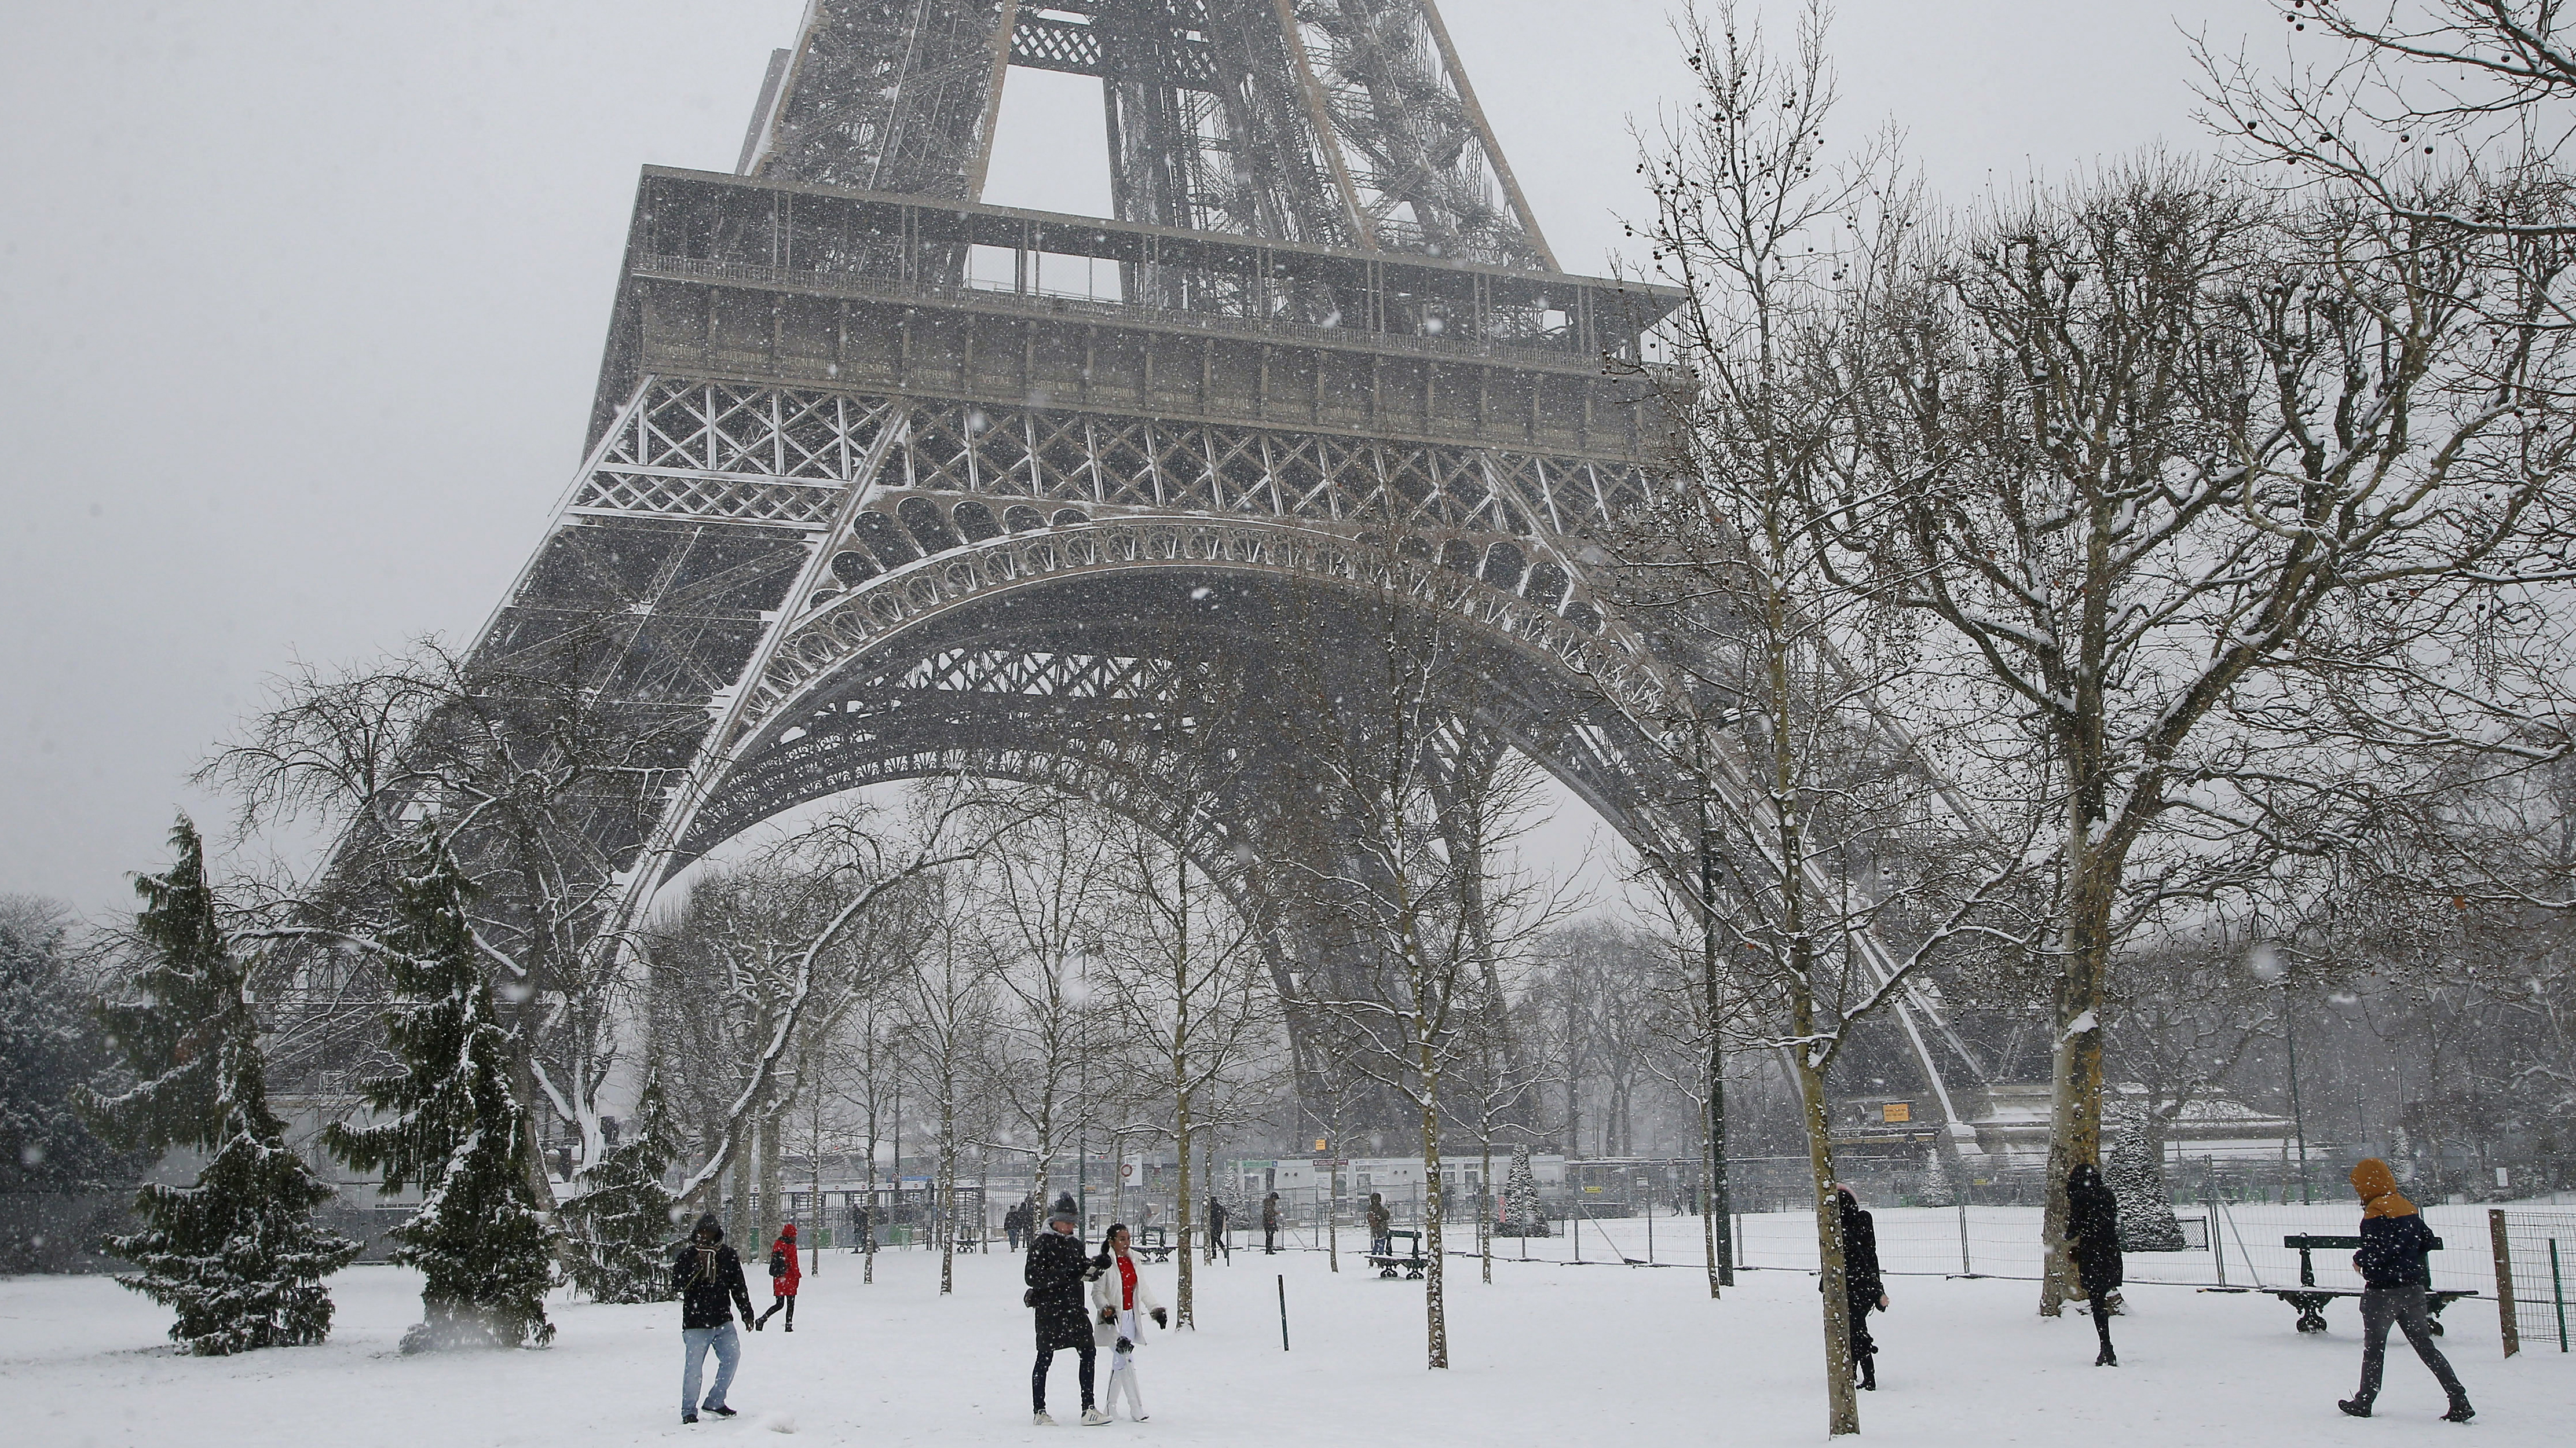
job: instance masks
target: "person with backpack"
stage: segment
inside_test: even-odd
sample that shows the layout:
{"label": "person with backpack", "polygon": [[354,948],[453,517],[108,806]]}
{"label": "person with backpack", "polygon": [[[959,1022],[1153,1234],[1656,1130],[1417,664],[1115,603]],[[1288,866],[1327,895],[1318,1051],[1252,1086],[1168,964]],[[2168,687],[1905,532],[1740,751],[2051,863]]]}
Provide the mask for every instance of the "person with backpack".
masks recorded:
{"label": "person with backpack", "polygon": [[[734,1250],[723,1242],[722,1228],[713,1214],[700,1217],[690,1239],[677,1248],[672,1259],[672,1282],[683,1304],[682,1337],[684,1350],[681,1419],[684,1424],[696,1423],[701,1409],[725,1419],[736,1415],[726,1398],[739,1361],[739,1339],[732,1320],[735,1307],[746,1322],[753,1316],[740,1261]],[[704,1357],[711,1348],[718,1362],[716,1378],[702,1404],[699,1395]]]}
{"label": "person with backpack", "polygon": [[784,1225],[779,1236],[772,1243],[768,1267],[773,1289],[773,1306],[751,1322],[754,1330],[763,1330],[769,1318],[784,1309],[785,1317],[783,1331],[792,1333],[795,1304],[801,1279],[795,1224],[791,1222]]}
{"label": "person with backpack", "polygon": [[2086,1162],[2071,1168],[2067,1190],[2068,1207],[2067,1244],[2096,1327],[2100,1344],[2095,1366],[2118,1366],[2108,1322],[2125,1276],[2118,1232],[2118,1201],[2095,1164]]}
{"label": "person with backpack", "polygon": [[1129,1230],[1122,1224],[1113,1224],[1105,1235],[1103,1251],[1093,1260],[1091,1298],[1095,1311],[1095,1344],[1112,1349],[1110,1377],[1103,1416],[1114,1417],[1123,1391],[1132,1421],[1143,1422],[1149,1417],[1142,1405],[1133,1362],[1134,1349],[1145,1341],[1141,1321],[1149,1316],[1159,1328],[1168,1328],[1167,1312],[1143,1277],[1140,1261],[1131,1254]]}
{"label": "person with backpack", "polygon": [[2373,1158],[2357,1163],[2349,1178],[2362,1201],[2364,1215],[2354,1265],[2366,1285],[2359,1301],[2364,1330],[2361,1384],[2355,1397],[2337,1404],[2345,1415],[2370,1418],[2382,1381],[2386,1342],[2391,1325],[2402,1327],[2405,1337],[2448,1395],[2447,1421],[2466,1423],[2476,1416],[2464,1389],[2445,1356],[2433,1342],[2434,1331],[2426,1300],[2429,1278],[2428,1254],[2437,1241],[2412,1202],[2398,1193],[2393,1173],[2385,1161]]}
{"label": "person with backpack", "polygon": [[1061,1197],[1048,1214],[1047,1230],[1038,1234],[1024,1261],[1024,1305],[1034,1311],[1036,1356],[1032,1377],[1033,1424],[1051,1427],[1055,1422],[1046,1410],[1046,1389],[1053,1355],[1059,1348],[1077,1351],[1083,1425],[1098,1426],[1110,1422],[1094,1405],[1096,1343],[1083,1303],[1083,1290],[1093,1268],[1077,1234],[1079,1215],[1069,1196]]}

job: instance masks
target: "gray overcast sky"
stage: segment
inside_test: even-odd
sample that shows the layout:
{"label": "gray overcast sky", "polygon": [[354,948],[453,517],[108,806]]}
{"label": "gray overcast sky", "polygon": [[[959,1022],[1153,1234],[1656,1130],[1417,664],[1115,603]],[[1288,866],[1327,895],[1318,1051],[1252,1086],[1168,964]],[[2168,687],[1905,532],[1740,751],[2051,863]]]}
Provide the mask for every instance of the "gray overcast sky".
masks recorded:
{"label": "gray overcast sky", "polygon": [[[421,5],[372,0],[16,1],[0,12],[0,499],[0,893],[40,891],[93,911],[125,902],[124,872],[155,863],[174,807],[216,815],[183,778],[285,661],[359,659],[425,633],[471,632],[532,550],[577,458],[638,165],[651,162],[730,171],[769,50],[790,43],[804,0],[589,0]],[[1949,199],[2158,143],[2197,150],[2183,28],[2277,55],[2282,27],[2260,0],[1843,0],[1834,32],[1846,137],[1895,119],[1935,189]],[[1662,0],[1444,0],[1443,13],[1505,149],[1565,265],[1597,270],[1636,203],[1629,124],[1681,89]],[[988,200],[1097,211],[1107,196],[1094,83],[1014,70]],[[1773,29],[1785,40],[1791,5],[1769,0]]]}

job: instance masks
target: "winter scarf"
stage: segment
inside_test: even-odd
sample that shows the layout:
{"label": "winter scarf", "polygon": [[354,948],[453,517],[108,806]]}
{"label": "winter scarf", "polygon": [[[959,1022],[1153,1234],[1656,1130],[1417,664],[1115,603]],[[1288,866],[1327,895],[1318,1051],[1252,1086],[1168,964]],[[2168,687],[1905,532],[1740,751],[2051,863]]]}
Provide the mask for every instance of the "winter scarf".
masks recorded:
{"label": "winter scarf", "polygon": [[2364,1218],[2416,1216],[2418,1208],[2397,1191],[2393,1171],[2384,1160],[2373,1158],[2360,1161],[2350,1172],[2350,1182],[2363,1201]]}

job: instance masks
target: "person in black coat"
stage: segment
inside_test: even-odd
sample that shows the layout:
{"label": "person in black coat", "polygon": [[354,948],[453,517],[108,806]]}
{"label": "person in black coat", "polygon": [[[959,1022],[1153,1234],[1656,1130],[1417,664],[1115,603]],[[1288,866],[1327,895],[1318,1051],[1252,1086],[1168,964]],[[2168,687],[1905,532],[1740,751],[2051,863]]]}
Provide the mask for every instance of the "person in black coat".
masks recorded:
{"label": "person in black coat", "polygon": [[[684,1347],[682,1423],[696,1423],[700,1409],[728,1419],[736,1414],[727,1404],[727,1394],[739,1360],[739,1339],[732,1316],[737,1306],[744,1321],[753,1321],[753,1311],[738,1254],[724,1242],[721,1227],[712,1214],[701,1216],[689,1240],[673,1251],[672,1280],[683,1306],[682,1338]],[[702,1405],[698,1395],[705,1354],[712,1348],[718,1364],[715,1380]]]}
{"label": "person in black coat", "polygon": [[2096,1366],[2118,1366],[2108,1322],[2124,1273],[2118,1233],[2118,1201],[2094,1163],[2079,1163],[2070,1170],[2067,1187],[2068,1208],[2067,1245],[2096,1326],[2099,1343]]}
{"label": "person in black coat", "polygon": [[2426,1297],[2429,1284],[2429,1253],[2437,1241],[2413,1204],[2399,1192],[2388,1163],[2375,1158],[2358,1162],[2349,1176],[2365,1212],[2353,1265],[2365,1282],[2360,1304],[2364,1333],[2361,1384],[2355,1398],[2338,1402],[2342,1413],[2370,1418],[2381,1386],[2386,1342],[2390,1327],[2398,1326],[2449,1397],[2445,1420],[2466,1423],[2475,1412],[2457,1375],[2434,1342]]}
{"label": "person in black coat", "polygon": [[1037,1234],[1024,1261],[1025,1301],[1034,1311],[1036,1356],[1032,1379],[1033,1422],[1041,1427],[1054,1423],[1046,1410],[1046,1389],[1052,1357],[1059,1348],[1078,1352],[1082,1421],[1089,1426],[1108,1422],[1095,1408],[1095,1340],[1084,1299],[1084,1287],[1094,1267],[1078,1236],[1078,1211],[1066,1196],[1049,1213],[1047,1229]]}
{"label": "person in black coat", "polygon": [[1859,1374],[1861,1389],[1876,1390],[1874,1362],[1876,1347],[1866,1325],[1867,1314],[1874,1308],[1883,1312],[1888,1306],[1875,1240],[1874,1221],[1870,1213],[1859,1208],[1851,1189],[1838,1184],[1835,1188],[1842,1232],[1851,1358]]}

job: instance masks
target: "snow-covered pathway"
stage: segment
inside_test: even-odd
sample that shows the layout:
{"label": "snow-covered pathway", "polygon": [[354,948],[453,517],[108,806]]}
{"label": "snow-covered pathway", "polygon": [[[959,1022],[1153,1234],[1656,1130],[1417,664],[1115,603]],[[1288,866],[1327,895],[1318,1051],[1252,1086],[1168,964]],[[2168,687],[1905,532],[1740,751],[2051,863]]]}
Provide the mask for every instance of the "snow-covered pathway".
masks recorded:
{"label": "snow-covered pathway", "polygon": [[[901,1250],[880,1255],[876,1284],[862,1287],[855,1260],[833,1253],[807,1282],[797,1332],[749,1335],[733,1397],[742,1419],[683,1428],[677,1421],[677,1307],[558,1303],[553,1349],[404,1359],[392,1347],[418,1310],[412,1273],[355,1267],[334,1280],[340,1324],[328,1346],[198,1361],[168,1353],[161,1310],[101,1278],[0,1279],[0,1378],[11,1406],[11,1444],[230,1448],[248,1444],[481,1445],[664,1444],[792,1431],[804,1442],[949,1445],[1153,1442],[1172,1445],[1430,1445],[1801,1444],[1823,1438],[1813,1278],[1790,1271],[1749,1272],[1723,1303],[1709,1303],[1697,1272],[1501,1261],[1491,1288],[1460,1258],[1451,1281],[1453,1363],[1445,1374],[1423,1369],[1421,1285],[1326,1269],[1319,1254],[1243,1252],[1202,1274],[1199,1332],[1161,1336],[1139,1356],[1149,1424],[1032,1429],[1025,1400],[1031,1334],[1013,1257],[962,1257],[955,1297],[936,1297],[936,1257]],[[2334,1412],[2357,1373],[2356,1317],[2340,1303],[2323,1338],[2301,1338],[2277,1302],[2144,1285],[2117,1328],[2125,1367],[2095,1370],[2088,1322],[2039,1320],[2026,1281],[1893,1280],[1893,1312],[1877,1319],[1883,1390],[1861,1399],[1865,1437],[1905,1445],[2258,1443],[2264,1448],[2407,1443],[2563,1444],[2576,1429],[2576,1361],[2547,1346],[2501,1362],[2493,1308],[2481,1299],[2454,1308],[2447,1344],[2481,1411],[2470,1430],[2438,1422],[2440,1392],[2399,1343],[2377,1421],[2358,1424]],[[1069,1425],[1075,1403],[1071,1355],[1059,1355],[1052,1406]],[[1280,1352],[1276,1276],[1286,1277],[1292,1352]]]}

